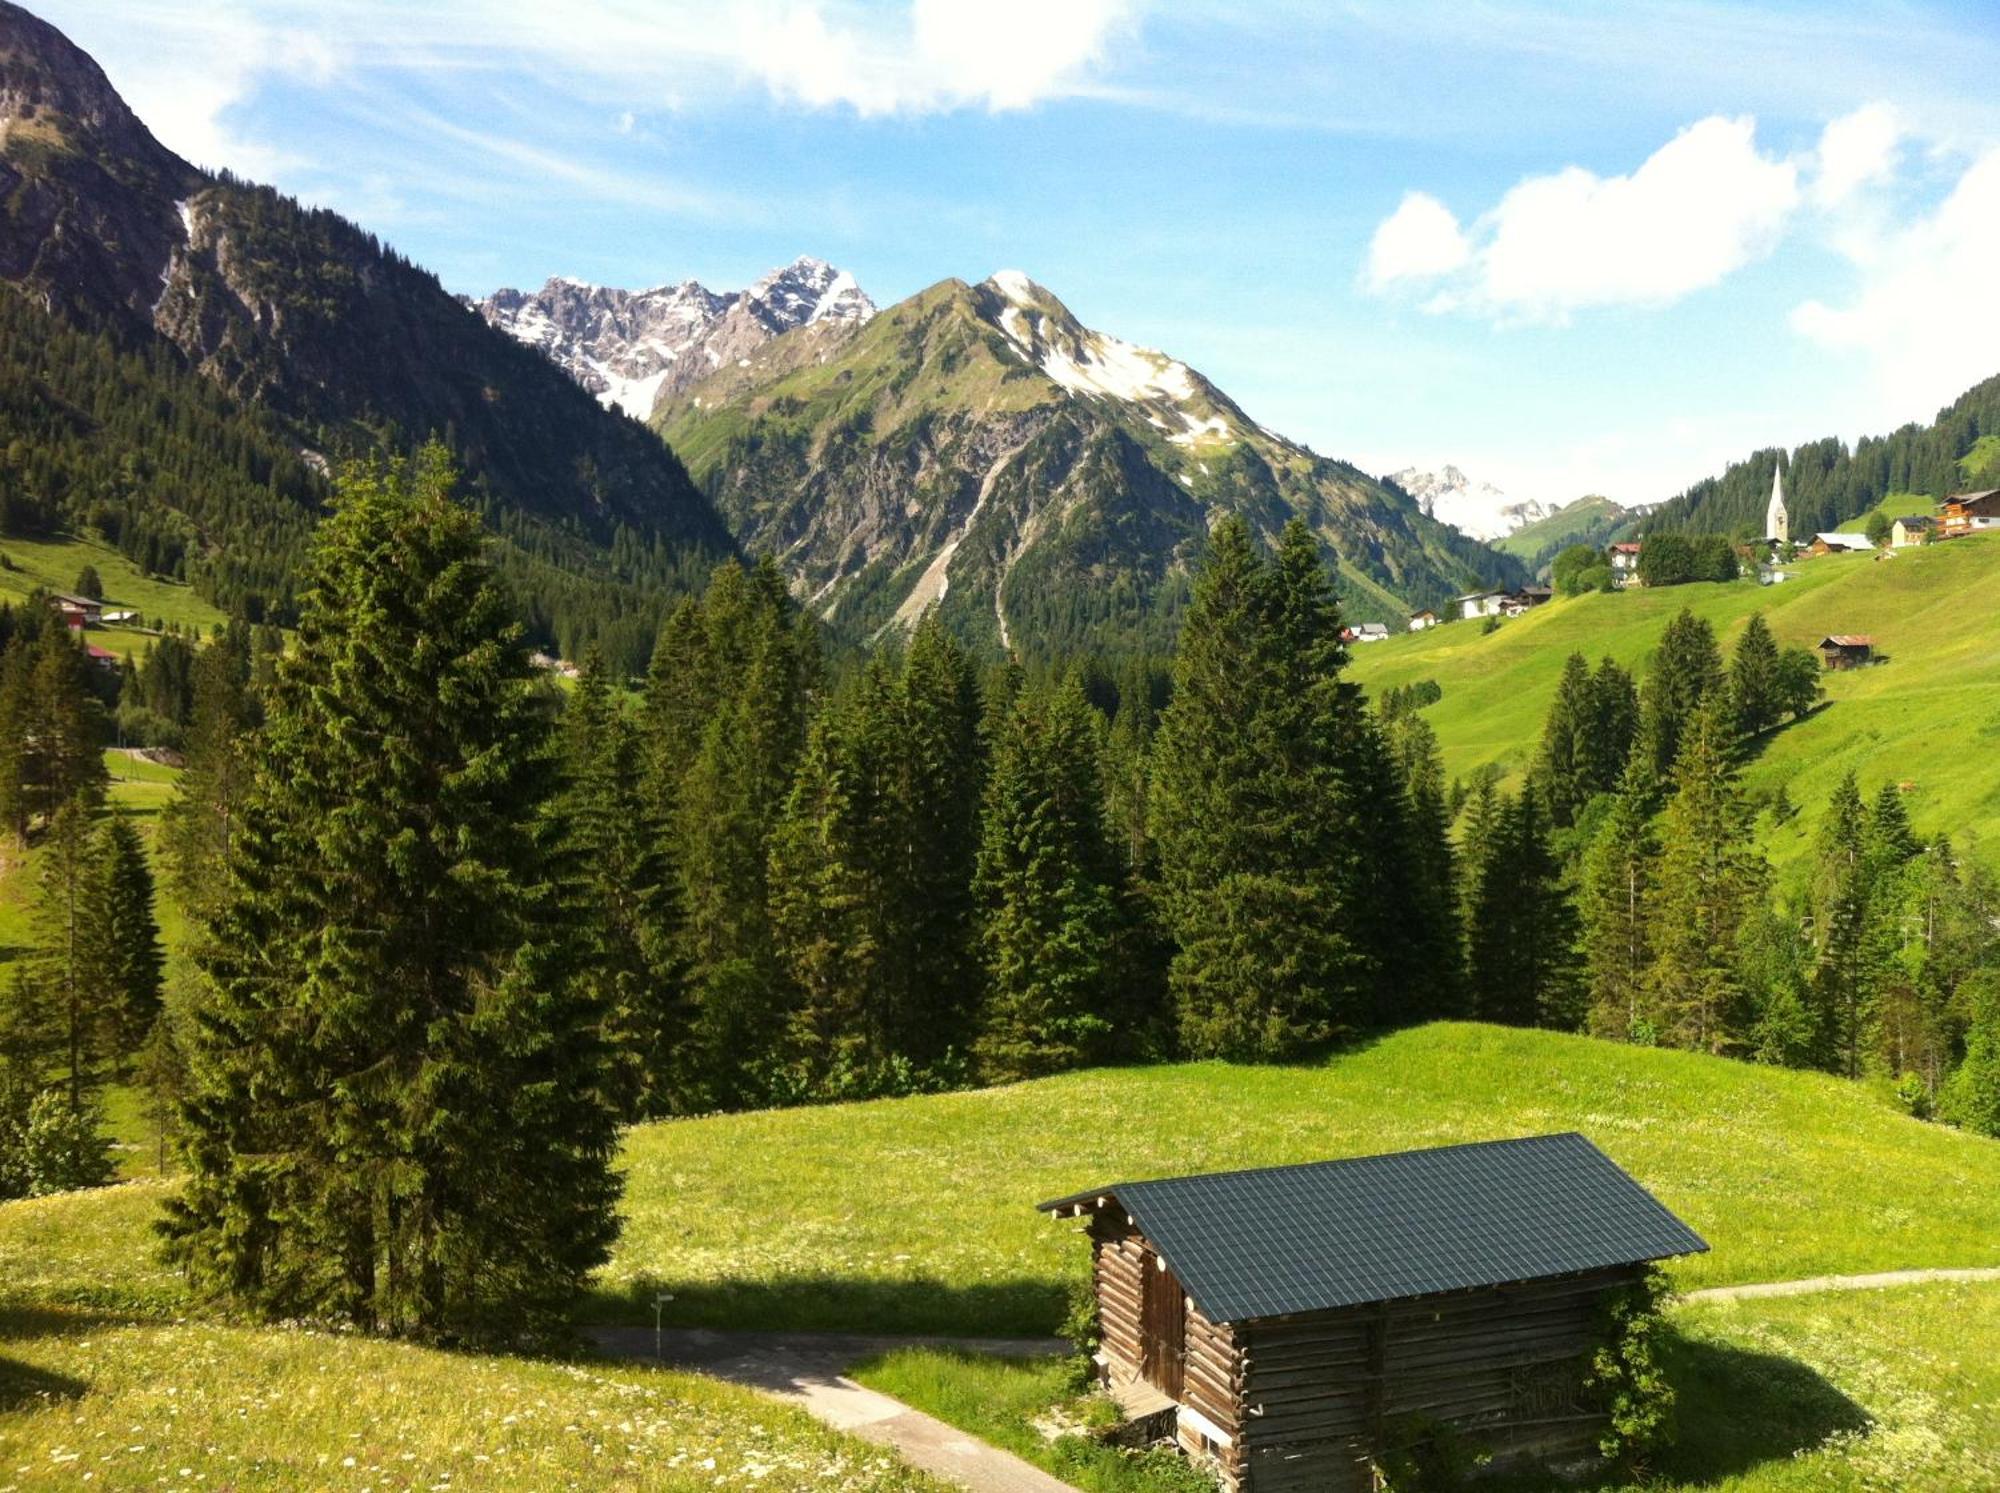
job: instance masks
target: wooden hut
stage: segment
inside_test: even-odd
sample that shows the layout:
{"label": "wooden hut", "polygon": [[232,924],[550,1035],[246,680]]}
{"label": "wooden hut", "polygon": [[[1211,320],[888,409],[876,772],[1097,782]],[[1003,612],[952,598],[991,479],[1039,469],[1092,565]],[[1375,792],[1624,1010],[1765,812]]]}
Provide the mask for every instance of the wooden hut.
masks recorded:
{"label": "wooden hut", "polygon": [[1874,639],[1868,635],[1829,635],[1821,640],[1818,646],[1826,670],[1842,670],[1856,668],[1873,662]]}
{"label": "wooden hut", "polygon": [[1496,1462],[1588,1463],[1608,1419],[1584,1391],[1587,1361],[1605,1339],[1605,1297],[1635,1284],[1650,1262],[1708,1246],[1582,1135],[1571,1133],[1274,1168],[1106,1186],[1039,1205],[1054,1216],[1087,1217],[1101,1322],[1100,1374],[1132,1416],[1155,1416],[1188,1454],[1212,1464],[1229,1490],[1369,1490],[1381,1457],[1441,1426],[1490,1453]]}

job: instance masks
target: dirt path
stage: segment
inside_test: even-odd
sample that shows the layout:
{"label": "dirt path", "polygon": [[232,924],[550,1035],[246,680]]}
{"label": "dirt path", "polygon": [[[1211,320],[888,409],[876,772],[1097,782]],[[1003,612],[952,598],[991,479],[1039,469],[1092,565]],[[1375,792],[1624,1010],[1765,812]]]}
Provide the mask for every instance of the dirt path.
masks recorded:
{"label": "dirt path", "polygon": [[676,1328],[661,1335],[657,1357],[654,1331],[643,1328],[602,1328],[591,1335],[606,1354],[694,1370],[769,1393],[797,1404],[830,1426],[896,1450],[909,1464],[980,1493],[1072,1493],[1070,1487],[1021,1459],[846,1377],[846,1371],[860,1361],[895,1348],[933,1346],[980,1353],[1027,1357],[1062,1351],[1066,1345],[1055,1339],[985,1339],[814,1333],[719,1332]]}
{"label": "dirt path", "polygon": [[1679,1299],[1690,1302],[1737,1300],[1796,1295],[1827,1291],[1870,1289],[1937,1281],[1967,1281],[2000,1280],[2000,1267],[1952,1269],[1954,1268],[1917,1269],[1845,1276],[1823,1276],[1790,1281],[1707,1288],[1684,1293]]}

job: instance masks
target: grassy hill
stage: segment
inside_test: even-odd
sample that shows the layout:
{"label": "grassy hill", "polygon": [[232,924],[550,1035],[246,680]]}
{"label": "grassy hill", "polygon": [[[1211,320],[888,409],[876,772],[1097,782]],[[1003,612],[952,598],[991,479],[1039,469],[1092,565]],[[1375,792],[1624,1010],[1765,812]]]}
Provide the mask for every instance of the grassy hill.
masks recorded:
{"label": "grassy hill", "polygon": [[1357,650],[1353,675],[1373,692],[1423,679],[1435,679],[1444,694],[1425,714],[1439,735],[1448,774],[1464,776],[1489,765],[1516,779],[1532,759],[1565,657],[1574,650],[1643,670],[1667,621],[1685,606],[1711,622],[1726,653],[1753,612],[1761,611],[1780,642],[1810,644],[1829,632],[1872,633],[1886,662],[1877,667],[1826,676],[1827,706],[1756,744],[1744,778],[1751,792],[1772,793],[1782,784],[1801,813],[1787,825],[1766,831],[1769,851],[1777,865],[1793,864],[1807,852],[1822,808],[1842,773],[1855,769],[1866,793],[1885,780],[1907,785],[1906,803],[1918,832],[2000,839],[2000,686],[2000,619],[1991,602],[2000,579],[2000,537],[1978,536],[1941,545],[1897,551],[1893,560],[1847,554],[1799,561],[1783,585],[1703,584],[1557,600],[1488,634],[1461,622]]}
{"label": "grassy hill", "polygon": [[[223,612],[198,596],[191,586],[147,575],[116,549],[94,539],[75,537],[48,539],[0,536],[0,553],[11,563],[0,570],[0,599],[18,606],[35,589],[70,592],[85,565],[96,568],[106,594],[102,598],[113,608],[139,611],[148,630],[167,622],[201,632],[228,620]],[[124,628],[87,629],[88,641],[117,653],[143,657],[151,644],[150,632]]]}
{"label": "grassy hill", "polygon": [[1601,546],[1609,541],[1615,532],[1633,516],[1626,508],[1603,496],[1588,496],[1577,500],[1503,538],[1492,541],[1489,547],[1514,556],[1534,572],[1564,549],[1577,543]]}
{"label": "grassy hill", "polygon": [[[1049,1331],[1088,1257],[1077,1230],[1032,1210],[1041,1197],[1107,1180],[1581,1128],[1705,1235],[1714,1251],[1671,1268],[1681,1286],[1920,1266],[2000,1265],[2000,1144],[1908,1119],[1870,1089],[1827,1077],[1540,1032],[1440,1023],[1313,1064],[1259,1069],[1211,1063],[1086,1072],[979,1092],[664,1122],[628,1134],[626,1233],[604,1278],[600,1311],[636,1321],[655,1290],[673,1290],[682,1324],[984,1333]],[[440,1468],[466,1487],[631,1486],[619,1462],[636,1456],[676,1486],[673,1455],[701,1440],[724,1471],[756,1458],[792,1470],[771,1485],[790,1488],[831,1463],[830,1487],[917,1486],[775,1408],[675,1375],[444,1355],[413,1347],[188,1323],[179,1280],[151,1260],[145,1233],[168,1183],[138,1182],[94,1192],[0,1206],[0,1468],[46,1469],[55,1455],[130,1456],[128,1483],[195,1466],[248,1487],[315,1487],[315,1469],[398,1474],[391,1486],[433,1486]],[[2000,1430],[1992,1338],[2000,1319],[2000,1286],[1684,1306],[1676,1316],[1675,1374],[1701,1432],[1669,1471],[1689,1488],[1980,1486]],[[1043,1387],[987,1365],[886,1365],[887,1386],[962,1422],[1043,1396]]]}

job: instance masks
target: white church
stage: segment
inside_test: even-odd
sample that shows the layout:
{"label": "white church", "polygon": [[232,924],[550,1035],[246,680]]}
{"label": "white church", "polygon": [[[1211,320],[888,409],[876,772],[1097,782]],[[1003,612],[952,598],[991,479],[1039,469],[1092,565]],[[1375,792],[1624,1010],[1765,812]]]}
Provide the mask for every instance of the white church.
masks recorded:
{"label": "white church", "polygon": [[1780,546],[1789,542],[1789,517],[1783,494],[1781,465],[1774,465],[1773,487],[1767,511],[1766,526],[1766,539]]}

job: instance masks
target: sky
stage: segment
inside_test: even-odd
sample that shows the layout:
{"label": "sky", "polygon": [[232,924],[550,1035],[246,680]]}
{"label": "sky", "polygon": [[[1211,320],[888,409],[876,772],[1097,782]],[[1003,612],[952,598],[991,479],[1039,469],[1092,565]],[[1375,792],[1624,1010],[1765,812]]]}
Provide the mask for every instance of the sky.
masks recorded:
{"label": "sky", "polygon": [[1756,448],[1921,421],[2000,366],[2000,15],[1994,2],[1573,4],[1328,0],[362,0],[28,0],[90,53],[169,147],[347,214],[467,294],[569,276],[633,288],[690,278],[730,290],[803,253],[838,263],[884,306],[939,280],[1021,268],[1093,326],[1192,363],[1266,426],[1377,473],[1449,462],[1522,498],[1658,501]]}

